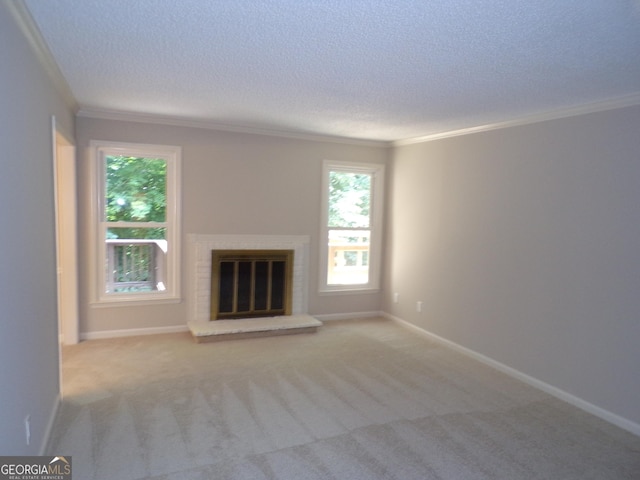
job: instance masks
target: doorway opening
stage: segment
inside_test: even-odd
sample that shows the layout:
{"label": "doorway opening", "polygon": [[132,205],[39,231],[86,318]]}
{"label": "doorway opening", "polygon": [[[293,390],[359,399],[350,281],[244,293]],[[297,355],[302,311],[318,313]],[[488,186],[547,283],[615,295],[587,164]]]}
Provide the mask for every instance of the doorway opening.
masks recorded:
{"label": "doorway opening", "polygon": [[52,122],[54,187],[55,205],[57,284],[58,308],[58,321],[59,343],[64,346],[79,343],[77,247],[77,202],[75,148],[72,138],[64,133],[56,125],[54,116]]}

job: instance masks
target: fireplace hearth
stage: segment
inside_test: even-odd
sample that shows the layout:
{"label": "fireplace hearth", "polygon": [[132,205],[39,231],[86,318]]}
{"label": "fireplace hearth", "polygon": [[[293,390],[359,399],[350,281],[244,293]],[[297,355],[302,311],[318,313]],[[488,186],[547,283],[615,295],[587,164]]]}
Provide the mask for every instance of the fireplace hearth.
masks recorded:
{"label": "fireplace hearth", "polygon": [[[310,237],[305,235],[260,235],[188,234],[187,277],[190,281],[188,290],[189,328],[196,342],[203,343],[259,336],[286,335],[294,333],[313,333],[323,324],[308,314],[308,303],[307,294],[309,275],[309,250]],[[268,317],[220,320],[211,321],[211,305],[212,250],[237,250],[241,251],[258,250],[293,250],[293,270],[291,284],[291,315],[280,315]]]}

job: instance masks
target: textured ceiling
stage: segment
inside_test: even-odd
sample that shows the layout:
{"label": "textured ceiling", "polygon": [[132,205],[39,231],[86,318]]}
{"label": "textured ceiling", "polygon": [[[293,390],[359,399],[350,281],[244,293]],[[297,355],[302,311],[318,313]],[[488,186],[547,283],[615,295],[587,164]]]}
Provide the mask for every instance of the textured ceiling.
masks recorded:
{"label": "textured ceiling", "polygon": [[640,0],[269,0],[24,0],[81,108],[154,115],[233,126],[330,135],[386,141],[411,138],[512,120],[592,103],[640,95]]}

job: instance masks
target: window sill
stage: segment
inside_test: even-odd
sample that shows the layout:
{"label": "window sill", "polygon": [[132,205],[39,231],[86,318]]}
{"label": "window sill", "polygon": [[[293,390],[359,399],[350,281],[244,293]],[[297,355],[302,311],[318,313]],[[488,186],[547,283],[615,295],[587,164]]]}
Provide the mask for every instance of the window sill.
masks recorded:
{"label": "window sill", "polygon": [[173,304],[182,303],[182,297],[154,296],[145,297],[137,296],[134,298],[127,298],[119,297],[111,299],[103,299],[89,303],[92,308],[106,308],[117,307],[140,306],[166,304]]}

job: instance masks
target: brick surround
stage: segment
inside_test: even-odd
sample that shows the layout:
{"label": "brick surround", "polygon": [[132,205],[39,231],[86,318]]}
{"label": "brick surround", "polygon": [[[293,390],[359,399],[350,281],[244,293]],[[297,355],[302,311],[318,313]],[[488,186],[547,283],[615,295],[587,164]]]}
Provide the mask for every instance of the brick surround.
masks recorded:
{"label": "brick surround", "polygon": [[188,252],[187,275],[190,281],[189,290],[187,294],[189,310],[189,320],[196,322],[210,322],[211,251],[216,249],[225,250],[256,250],[283,249],[294,250],[293,282],[292,315],[307,314],[308,260],[309,236],[277,235],[222,235],[188,234]]}

